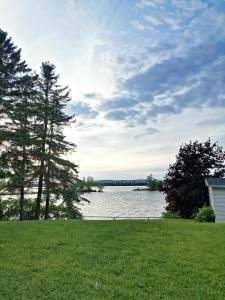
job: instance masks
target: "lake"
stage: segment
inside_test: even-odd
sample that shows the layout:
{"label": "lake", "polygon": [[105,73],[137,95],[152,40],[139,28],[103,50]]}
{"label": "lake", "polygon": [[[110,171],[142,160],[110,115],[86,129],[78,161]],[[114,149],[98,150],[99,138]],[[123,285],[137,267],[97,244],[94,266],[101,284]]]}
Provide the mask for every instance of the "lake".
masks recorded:
{"label": "lake", "polygon": [[[134,191],[132,190],[139,187],[136,186],[106,186],[103,193],[96,192],[83,194],[83,197],[91,201],[89,205],[89,203],[85,203],[79,206],[83,215],[85,219],[96,219],[100,218],[102,219],[107,218],[105,219],[116,217],[137,217],[156,218],[161,217],[161,213],[164,209],[166,204],[165,201],[165,197],[162,192],[156,191]],[[144,188],[143,186],[139,188]]]}

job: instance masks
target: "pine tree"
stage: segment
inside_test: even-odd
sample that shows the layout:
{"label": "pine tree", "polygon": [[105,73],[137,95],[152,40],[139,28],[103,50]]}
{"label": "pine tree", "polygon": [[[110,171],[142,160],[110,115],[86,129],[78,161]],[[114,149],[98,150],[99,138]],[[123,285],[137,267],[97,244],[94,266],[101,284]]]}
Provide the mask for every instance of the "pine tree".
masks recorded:
{"label": "pine tree", "polygon": [[39,178],[38,179],[38,189],[35,210],[35,219],[39,219],[40,215],[41,197],[42,199],[43,184],[46,166],[45,164],[47,159],[46,154],[46,141],[49,128],[50,112],[50,98],[52,97],[53,89],[54,85],[56,84],[57,78],[54,73],[53,67],[47,63],[42,63],[41,70],[41,74],[38,81],[38,95],[36,104],[37,108],[37,120],[36,135],[38,144],[35,150],[36,157],[39,162],[38,173]]}
{"label": "pine tree", "polygon": [[25,189],[30,186],[33,180],[38,178],[38,188],[37,197],[35,205],[35,219],[39,219],[40,215],[41,202],[43,193],[43,186],[45,186],[45,218],[49,218],[49,206],[52,201],[56,199],[61,199],[62,203],[62,211],[67,210],[67,215],[75,216],[80,214],[75,204],[83,199],[78,196],[76,184],[77,182],[77,165],[62,157],[75,149],[75,144],[67,141],[63,133],[65,127],[70,125],[73,121],[73,116],[70,116],[65,113],[66,104],[70,101],[69,91],[67,87],[61,87],[58,83],[59,76],[55,74],[55,66],[47,62],[42,64],[40,77],[33,75],[25,62],[21,60],[21,50],[16,48],[6,33],[0,30],[0,112],[1,116],[0,127],[0,176],[3,180],[4,186],[9,191],[19,191],[20,195],[20,219],[23,219]]}
{"label": "pine tree", "polygon": [[[61,158],[61,156],[66,154],[71,151],[75,150],[76,144],[66,141],[63,131],[65,127],[70,125],[73,120],[73,116],[68,116],[65,112],[66,105],[70,101],[69,92],[67,87],[63,88],[57,85],[56,85],[54,89],[53,95],[49,104],[50,108],[49,129],[46,141],[47,151],[46,169],[45,176],[45,192],[46,200],[45,215],[45,219],[48,219],[49,215],[49,208],[50,198],[51,194],[61,197],[65,194],[65,184],[62,182],[67,178],[68,184],[70,181],[70,185],[77,178],[77,165],[76,165],[69,161]],[[69,187],[67,185],[67,190]]]}
{"label": "pine tree", "polygon": [[1,152],[0,156],[1,174],[3,178],[5,178],[7,189],[11,191],[19,190],[20,194],[20,221],[23,217],[24,190],[30,183],[32,165],[29,153],[31,149],[32,143],[31,131],[32,105],[33,97],[35,92],[34,87],[36,76],[32,75],[30,70],[25,62],[21,60],[21,50],[16,48],[6,32],[0,31],[0,110],[1,114],[0,135],[0,140]]}
{"label": "pine tree", "polygon": [[40,140],[40,147],[36,150],[37,158],[39,161],[39,171],[38,190],[35,214],[35,218],[39,220],[40,212],[40,207],[43,191],[43,182],[45,185],[45,200],[46,204],[45,209],[45,219],[48,219],[49,215],[49,207],[51,195],[53,195],[57,199],[62,198],[65,193],[65,177],[72,185],[72,182],[76,181],[77,173],[77,165],[67,160],[62,158],[62,156],[75,149],[75,144],[66,141],[63,131],[65,127],[70,125],[73,121],[73,116],[68,116],[65,112],[66,105],[72,99],[70,99],[68,87],[61,87],[58,83],[59,75],[56,75],[55,70],[55,66],[48,62],[44,62],[41,67],[41,74],[39,82],[39,99],[37,103],[37,110],[40,112],[38,118],[39,125],[37,135],[37,140]]}

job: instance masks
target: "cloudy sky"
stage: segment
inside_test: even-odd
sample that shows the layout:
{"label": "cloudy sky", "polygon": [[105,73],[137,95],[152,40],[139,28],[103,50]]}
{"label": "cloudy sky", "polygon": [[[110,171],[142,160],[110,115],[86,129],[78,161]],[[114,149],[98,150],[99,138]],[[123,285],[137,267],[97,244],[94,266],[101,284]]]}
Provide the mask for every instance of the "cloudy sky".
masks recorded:
{"label": "cloudy sky", "polygon": [[67,130],[67,136],[77,144],[77,152],[70,157],[80,165],[81,176],[92,176],[97,179],[115,178],[120,179],[145,178],[150,172],[159,178],[163,177],[170,163],[174,161],[177,150],[182,143],[197,139],[203,142],[209,137],[225,146],[225,0],[37,0],[0,0],[0,27],[12,36],[14,43],[23,49],[23,57],[34,70],[38,71],[42,61],[48,60],[55,63],[61,76],[61,83],[70,85],[72,102],[67,110],[76,114],[77,124]]}

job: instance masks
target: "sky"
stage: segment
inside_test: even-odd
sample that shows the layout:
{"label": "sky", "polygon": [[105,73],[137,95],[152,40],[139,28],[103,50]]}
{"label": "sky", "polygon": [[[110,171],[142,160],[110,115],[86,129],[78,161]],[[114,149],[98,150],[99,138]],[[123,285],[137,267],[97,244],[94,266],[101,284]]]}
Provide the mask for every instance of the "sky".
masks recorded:
{"label": "sky", "polygon": [[157,178],[163,178],[170,164],[174,162],[176,154],[181,144],[197,139],[202,142],[209,138],[225,147],[225,0],[51,0],[0,0],[0,28],[8,32],[16,45],[22,49],[22,56],[33,70],[39,72],[42,61],[49,61],[55,64],[62,85],[70,85],[72,102],[67,109],[69,113],[76,113],[76,124],[66,130],[67,138],[77,144],[76,152],[70,155],[70,159],[79,164],[80,176],[92,176],[96,179],[131,179],[144,178],[151,173]]}

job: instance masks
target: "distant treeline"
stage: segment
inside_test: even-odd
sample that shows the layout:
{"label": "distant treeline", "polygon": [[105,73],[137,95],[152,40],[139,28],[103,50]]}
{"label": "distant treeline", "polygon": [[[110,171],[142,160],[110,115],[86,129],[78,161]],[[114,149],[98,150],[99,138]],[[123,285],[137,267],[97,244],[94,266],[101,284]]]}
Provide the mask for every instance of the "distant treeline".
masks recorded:
{"label": "distant treeline", "polygon": [[163,181],[155,178],[151,175],[146,178],[148,179],[144,179],[126,180],[93,180],[93,185],[102,186],[146,186],[151,190],[162,190],[163,186]]}
{"label": "distant treeline", "polygon": [[148,180],[146,179],[138,179],[134,180],[96,180],[95,179],[94,184],[98,185],[109,186],[146,186],[148,182]]}

